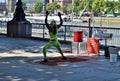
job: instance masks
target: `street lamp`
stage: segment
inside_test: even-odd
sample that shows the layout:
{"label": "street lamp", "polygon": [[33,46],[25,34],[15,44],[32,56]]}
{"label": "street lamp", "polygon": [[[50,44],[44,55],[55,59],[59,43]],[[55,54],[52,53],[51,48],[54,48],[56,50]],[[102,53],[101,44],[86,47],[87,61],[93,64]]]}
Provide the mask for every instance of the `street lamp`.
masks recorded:
{"label": "street lamp", "polygon": [[46,4],[45,0],[43,0],[43,15],[45,15],[45,8]]}
{"label": "street lamp", "polygon": [[74,7],[74,0],[72,0],[72,12],[71,21],[73,24],[73,19]]}
{"label": "street lamp", "polygon": [[4,15],[7,15],[7,7],[6,0],[4,0],[5,8],[3,12]]}

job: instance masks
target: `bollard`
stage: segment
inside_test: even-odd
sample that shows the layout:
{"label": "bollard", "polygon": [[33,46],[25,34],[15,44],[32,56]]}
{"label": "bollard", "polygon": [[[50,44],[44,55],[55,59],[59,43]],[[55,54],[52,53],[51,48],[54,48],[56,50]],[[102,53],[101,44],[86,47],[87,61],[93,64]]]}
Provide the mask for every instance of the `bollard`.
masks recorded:
{"label": "bollard", "polygon": [[109,47],[110,58],[110,62],[113,63],[113,62],[117,62],[118,50],[118,48],[114,47]]}

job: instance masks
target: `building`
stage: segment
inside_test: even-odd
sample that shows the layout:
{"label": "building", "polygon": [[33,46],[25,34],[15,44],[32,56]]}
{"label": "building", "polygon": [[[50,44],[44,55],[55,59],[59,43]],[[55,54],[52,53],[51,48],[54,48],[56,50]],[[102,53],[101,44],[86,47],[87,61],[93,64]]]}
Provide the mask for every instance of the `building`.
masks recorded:
{"label": "building", "polygon": [[23,0],[24,3],[25,1],[27,8],[26,12],[33,12],[34,10],[34,6],[38,0]]}
{"label": "building", "polygon": [[[19,0],[6,0],[6,2],[2,3],[4,2],[0,3],[0,13],[3,13],[5,11],[9,13],[13,13],[15,9],[16,5],[16,2]],[[25,11],[30,12],[34,12],[34,6],[38,0],[21,0],[21,1],[26,3],[27,7],[27,10]],[[45,7],[47,3],[57,2],[62,8],[63,5],[67,5],[73,2],[71,1],[73,0],[44,0],[45,1],[45,5],[44,3],[45,6],[43,8],[45,11]],[[44,1],[42,0],[40,0],[42,1]]]}
{"label": "building", "polygon": [[0,13],[5,15],[14,11],[16,3],[17,0],[5,0],[5,1],[0,3]]}
{"label": "building", "polygon": [[17,0],[7,0],[6,7],[7,9],[7,13],[8,12],[10,13],[14,11],[16,4]]}
{"label": "building", "polygon": [[62,7],[64,6],[68,6],[67,5],[72,3],[72,0],[49,0],[49,3],[56,2]]}
{"label": "building", "polygon": [[[23,2],[25,2],[27,6],[27,12],[34,12],[34,7],[36,3],[38,0],[23,0]],[[48,3],[49,3],[49,0],[44,0],[44,1],[42,0],[41,1],[43,1],[44,2],[45,1],[45,5],[44,6]],[[40,0],[39,0],[40,1]]]}
{"label": "building", "polygon": [[49,4],[49,0],[45,0],[47,4],[48,2]]}
{"label": "building", "polygon": [[4,14],[4,11],[6,11],[6,4],[1,2],[0,5],[0,14]]}
{"label": "building", "polygon": [[[6,2],[1,2],[0,5],[0,13],[3,13],[5,11],[9,13],[13,13],[15,9],[16,5],[16,2],[19,0],[6,0]],[[26,3],[27,7],[27,11],[29,12],[33,12],[34,11],[34,7],[35,3],[39,0],[21,0],[21,1]],[[49,0],[45,0],[48,2],[49,2]],[[41,0],[41,1],[42,1],[43,0]]]}

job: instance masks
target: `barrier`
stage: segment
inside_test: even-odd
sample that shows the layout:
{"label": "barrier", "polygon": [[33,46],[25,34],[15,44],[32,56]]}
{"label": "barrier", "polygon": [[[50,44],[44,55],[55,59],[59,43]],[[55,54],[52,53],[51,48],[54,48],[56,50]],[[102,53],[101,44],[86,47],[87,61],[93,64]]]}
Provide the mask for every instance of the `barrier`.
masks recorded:
{"label": "barrier", "polygon": [[114,47],[109,47],[110,58],[110,62],[117,62],[118,50],[118,48]]}
{"label": "barrier", "polygon": [[93,53],[98,55],[99,53],[99,40],[95,38],[88,38],[86,43],[86,47],[88,54],[92,54]]}

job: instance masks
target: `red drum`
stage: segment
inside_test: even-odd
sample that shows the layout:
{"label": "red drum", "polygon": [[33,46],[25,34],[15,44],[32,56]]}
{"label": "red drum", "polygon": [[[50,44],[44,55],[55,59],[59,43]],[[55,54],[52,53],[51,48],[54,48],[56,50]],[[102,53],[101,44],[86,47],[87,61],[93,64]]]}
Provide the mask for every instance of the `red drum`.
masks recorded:
{"label": "red drum", "polygon": [[75,31],[74,34],[74,42],[82,42],[83,40],[83,31]]}

